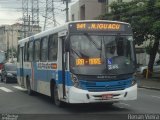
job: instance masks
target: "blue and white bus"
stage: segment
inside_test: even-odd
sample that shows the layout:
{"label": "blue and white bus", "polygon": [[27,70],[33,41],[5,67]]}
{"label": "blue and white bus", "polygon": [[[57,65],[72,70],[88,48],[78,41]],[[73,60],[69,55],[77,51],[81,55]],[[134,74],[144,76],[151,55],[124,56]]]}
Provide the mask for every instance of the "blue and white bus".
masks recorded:
{"label": "blue and white bus", "polygon": [[52,98],[57,106],[61,106],[64,102],[67,103],[90,103],[105,102],[112,103],[124,100],[133,100],[137,99],[137,84],[134,75],[136,68],[136,61],[134,43],[133,36],[130,24],[122,22],[114,21],[87,20],[85,21],[76,21],[67,23],[64,25],[51,29],[21,40],[18,43],[18,56],[17,73],[18,81],[19,85],[27,89],[28,90],[28,94],[32,94],[33,91],[49,96]]}

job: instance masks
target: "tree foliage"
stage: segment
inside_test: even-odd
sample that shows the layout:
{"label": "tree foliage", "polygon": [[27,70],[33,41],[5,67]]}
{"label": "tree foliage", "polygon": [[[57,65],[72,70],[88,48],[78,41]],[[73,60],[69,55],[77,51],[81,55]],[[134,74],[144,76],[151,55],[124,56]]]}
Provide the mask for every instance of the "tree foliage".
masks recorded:
{"label": "tree foliage", "polygon": [[133,0],[130,2],[114,2],[110,5],[111,11],[110,13],[107,13],[103,15],[99,16],[99,19],[106,20],[115,20],[127,22],[131,24],[133,31],[135,42],[135,43],[139,45],[143,43],[144,41],[151,40],[151,42],[154,38],[154,42],[152,46],[149,46],[150,51],[149,49],[150,59],[148,65],[150,71],[153,71],[153,66],[155,58],[156,55],[158,51],[158,47],[160,39],[160,0]]}

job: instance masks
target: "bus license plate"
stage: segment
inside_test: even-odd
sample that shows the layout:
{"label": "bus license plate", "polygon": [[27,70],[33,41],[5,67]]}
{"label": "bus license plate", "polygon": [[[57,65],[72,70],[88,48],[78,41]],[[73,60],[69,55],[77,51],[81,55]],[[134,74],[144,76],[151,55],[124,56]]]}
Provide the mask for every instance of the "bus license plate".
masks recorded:
{"label": "bus license plate", "polygon": [[113,98],[113,94],[104,94],[103,96],[102,94],[102,99],[109,99]]}

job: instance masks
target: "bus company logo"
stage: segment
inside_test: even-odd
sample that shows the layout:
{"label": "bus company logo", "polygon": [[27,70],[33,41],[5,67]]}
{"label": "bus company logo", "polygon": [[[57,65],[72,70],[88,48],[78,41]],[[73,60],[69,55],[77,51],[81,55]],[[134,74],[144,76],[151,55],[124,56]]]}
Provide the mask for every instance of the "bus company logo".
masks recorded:
{"label": "bus company logo", "polygon": [[37,64],[37,68],[40,70],[48,70],[55,69],[55,65],[57,64],[53,63],[41,63],[41,62]]}
{"label": "bus company logo", "polygon": [[110,85],[105,85],[106,90],[107,89],[110,88]]}
{"label": "bus company logo", "polygon": [[104,75],[106,76],[102,75],[97,76],[98,79],[115,79],[117,77],[115,76],[108,76]]}

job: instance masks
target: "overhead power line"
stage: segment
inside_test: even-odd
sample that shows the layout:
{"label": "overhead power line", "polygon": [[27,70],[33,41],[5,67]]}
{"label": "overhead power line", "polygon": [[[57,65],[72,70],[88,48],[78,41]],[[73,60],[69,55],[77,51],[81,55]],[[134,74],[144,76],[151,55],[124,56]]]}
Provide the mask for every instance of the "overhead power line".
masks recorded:
{"label": "overhead power line", "polygon": [[28,23],[29,25],[29,21],[28,10],[28,4],[29,0],[22,0],[22,16],[23,24],[22,29],[23,33],[22,37],[24,38],[27,37],[27,34],[29,30]]}
{"label": "overhead power line", "polygon": [[31,32],[33,32],[33,26],[38,26],[38,31],[40,31],[39,28],[39,0],[32,0],[32,7],[31,11],[32,15],[32,19],[31,24],[32,22]]}
{"label": "overhead power line", "polygon": [[55,12],[54,4],[54,0],[46,0],[45,17],[44,15],[45,19],[44,26],[43,30],[45,30],[50,27],[53,26],[54,28],[57,24],[56,23],[55,14],[54,10]]}

